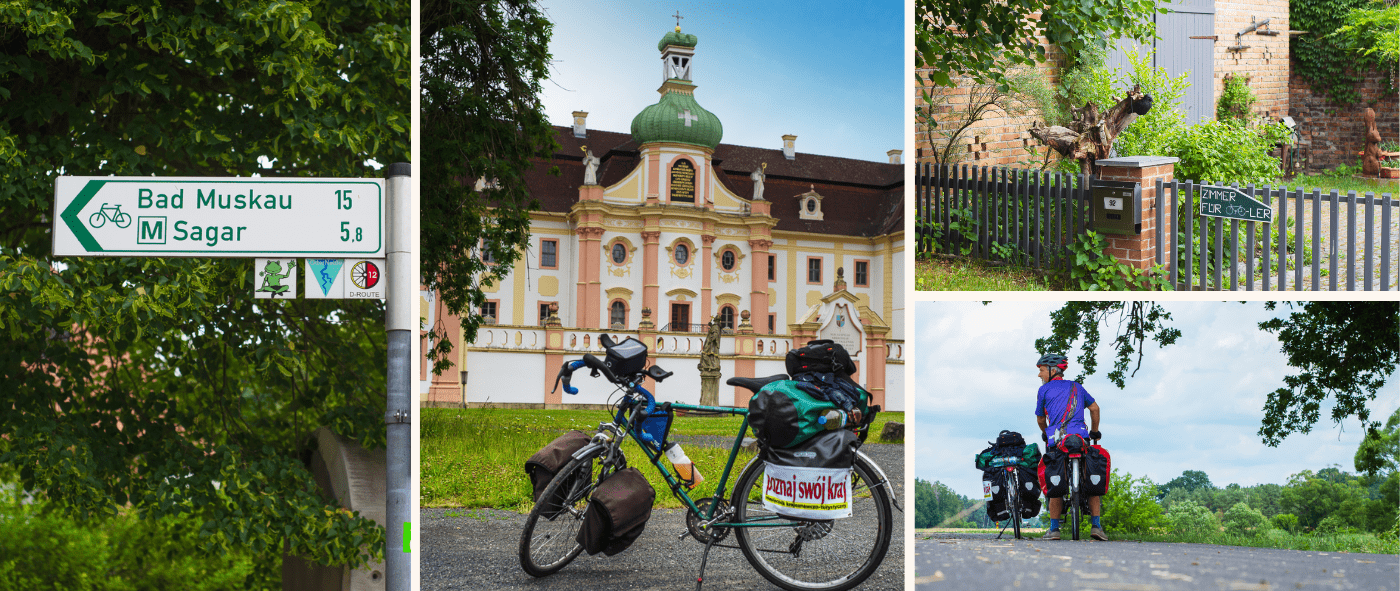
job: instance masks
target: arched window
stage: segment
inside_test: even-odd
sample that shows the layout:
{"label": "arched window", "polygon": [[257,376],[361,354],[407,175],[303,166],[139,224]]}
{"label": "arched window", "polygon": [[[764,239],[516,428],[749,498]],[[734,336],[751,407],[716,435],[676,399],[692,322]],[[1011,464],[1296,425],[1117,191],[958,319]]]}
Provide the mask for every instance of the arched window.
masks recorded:
{"label": "arched window", "polygon": [[735,316],[734,307],[726,305],[720,309],[719,316],[719,321],[721,329],[728,329],[733,330],[735,327]]}
{"label": "arched window", "polygon": [[610,328],[620,328],[625,330],[627,326],[627,314],[626,305],[620,300],[614,300],[610,307],[610,320],[609,324]]}

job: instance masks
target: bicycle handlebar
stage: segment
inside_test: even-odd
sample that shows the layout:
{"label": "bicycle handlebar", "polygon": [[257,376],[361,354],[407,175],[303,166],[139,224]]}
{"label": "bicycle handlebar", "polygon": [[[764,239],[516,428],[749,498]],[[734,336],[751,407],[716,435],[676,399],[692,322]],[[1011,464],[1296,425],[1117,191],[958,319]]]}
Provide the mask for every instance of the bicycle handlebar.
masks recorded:
{"label": "bicycle handlebar", "polygon": [[[556,378],[555,391],[562,381],[566,393],[573,395],[578,394],[578,389],[572,386],[570,382],[574,371],[586,366],[592,370],[591,377],[597,377],[601,375],[615,384],[627,387],[630,391],[640,393],[645,399],[647,403],[642,419],[652,415],[655,410],[656,404],[654,396],[639,384],[635,384],[619,379],[604,362],[591,354],[585,354],[581,360],[564,362]],[[655,445],[660,444],[648,433],[641,430],[641,439]]]}

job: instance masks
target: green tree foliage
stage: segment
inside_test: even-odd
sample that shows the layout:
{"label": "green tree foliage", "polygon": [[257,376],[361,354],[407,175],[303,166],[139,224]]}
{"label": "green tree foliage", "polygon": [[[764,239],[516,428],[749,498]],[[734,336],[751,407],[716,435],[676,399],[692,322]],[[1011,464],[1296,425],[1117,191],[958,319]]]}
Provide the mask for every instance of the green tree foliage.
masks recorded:
{"label": "green tree foliage", "polygon": [[1290,532],[1298,531],[1299,521],[1297,516],[1289,513],[1282,513],[1273,516],[1271,519],[1271,525],[1275,528]]}
{"label": "green tree foliage", "polygon": [[[482,283],[498,281],[511,272],[529,241],[529,211],[540,207],[522,179],[538,159],[548,159],[555,149],[554,133],[538,97],[551,58],[547,48],[553,26],[534,1],[424,0],[421,4],[421,105],[423,126],[433,132],[422,135],[421,212],[421,280],[427,289],[435,290],[449,312],[461,316],[464,341],[474,341],[480,317],[476,311],[485,301]],[[443,326],[433,326],[429,353],[437,373],[447,370],[452,346]],[[481,192],[473,190],[477,179],[488,181]]]}
{"label": "green tree foliage", "polygon": [[[1380,423],[1371,423],[1367,404],[1373,400],[1400,363],[1400,302],[1322,301],[1303,302],[1302,310],[1260,323],[1260,328],[1277,334],[1289,364],[1300,373],[1284,377],[1285,386],[1270,393],[1264,409],[1265,415],[1259,434],[1266,445],[1275,446],[1292,432],[1308,433],[1319,418],[1320,405],[1329,397],[1334,401],[1330,419],[1336,424],[1353,415],[1371,430]],[[1266,308],[1272,310],[1275,303],[1268,302]]]}
{"label": "green tree foliage", "polygon": [[1354,457],[1355,468],[1360,472],[1370,475],[1378,475],[1396,472],[1400,467],[1400,409],[1396,410],[1388,419],[1383,429],[1369,428]]}
{"label": "green tree foliage", "polygon": [[1251,508],[1247,503],[1238,502],[1225,512],[1222,522],[1227,533],[1243,535],[1259,535],[1269,529],[1269,521],[1259,510]]}
{"label": "green tree foliage", "polygon": [[1223,79],[1224,87],[1220,96],[1217,101],[1216,119],[1221,120],[1231,119],[1242,120],[1250,119],[1251,109],[1257,100],[1248,84],[1251,78],[1247,75],[1228,74]]}
{"label": "green tree foliage", "polygon": [[1179,490],[1185,493],[1203,489],[1209,490],[1214,488],[1207,474],[1203,471],[1191,470],[1186,470],[1178,477],[1159,487],[1159,497],[1165,497],[1168,493]]}
{"label": "green tree foliage", "polygon": [[1081,339],[1081,354],[1075,359],[1084,370],[1074,379],[1079,382],[1097,370],[1096,352],[1101,339],[1099,324],[1107,325],[1115,314],[1119,317],[1118,331],[1113,343],[1116,357],[1113,370],[1106,375],[1120,389],[1124,387],[1126,371],[1133,355],[1137,354],[1137,365],[1133,370],[1134,374],[1141,363],[1144,345],[1149,338],[1162,346],[1172,345],[1181,334],[1179,330],[1165,326],[1172,316],[1159,305],[1151,302],[1093,301],[1072,301],[1052,313],[1052,335],[1035,340],[1036,352],[1068,354],[1075,340]]}
{"label": "green tree foliage", "polygon": [[[1008,84],[1007,73],[1012,69],[1044,62],[1048,57],[1039,39],[1045,38],[1072,59],[1089,49],[1105,47],[1106,39],[1125,37],[1143,41],[1155,37],[1154,12],[1158,10],[1152,0],[1108,0],[1097,2],[1082,2],[1075,0],[918,0],[915,4],[915,62],[926,82],[933,86],[948,88],[954,86],[953,78],[967,75],[976,83],[992,82],[1004,87]],[[928,114],[919,121],[931,127],[938,127],[937,114]],[[929,101],[929,91],[925,90],[923,100]],[[1031,18],[1032,13],[1040,13],[1040,18]]]}
{"label": "green tree foliage", "polygon": [[[941,525],[975,503],[969,499],[958,494],[940,482],[931,482],[915,479],[915,528],[946,527],[959,527],[955,524]],[[966,518],[974,518],[969,513]]]}
{"label": "green tree foliage", "polygon": [[1135,478],[1128,472],[1114,469],[1111,477],[1109,490],[1102,500],[1102,522],[1107,532],[1147,532],[1164,524],[1162,508],[1156,501],[1157,486],[1146,476]]}
{"label": "green tree foliage", "polygon": [[408,160],[409,6],[402,2],[318,3],[187,3],[171,6],[151,0],[127,2],[21,1],[0,5],[0,275],[0,433],[6,433],[0,464],[18,468],[21,486],[48,498],[56,514],[92,520],[127,506],[147,520],[178,516],[199,521],[198,543],[208,551],[248,550],[259,558],[249,587],[275,586],[283,548],[325,564],[360,563],[383,550],[383,530],[367,519],[339,510],[319,494],[303,462],[313,428],[325,424],[369,447],[383,446],[385,342],[381,303],[343,300],[259,301],[251,299],[251,260],[92,258],[53,260],[50,229],[56,175],[250,176],[374,176],[365,163]]}
{"label": "green tree foliage", "polygon": [[1335,482],[1316,474],[1309,470],[1292,476],[1282,492],[1280,503],[1285,512],[1296,515],[1301,527],[1311,529],[1318,527],[1321,521],[1342,509],[1346,501],[1359,493],[1356,486],[1348,482]]}
{"label": "green tree foliage", "polygon": [[1347,48],[1364,59],[1379,64],[1384,70],[1393,74],[1400,63],[1400,5],[1394,2],[1372,1],[1365,5],[1353,9],[1344,16],[1344,23],[1334,34]]}
{"label": "green tree foliage", "polygon": [[1186,535],[1197,535],[1208,534],[1217,532],[1219,526],[1215,514],[1207,508],[1192,501],[1188,500],[1173,505],[1165,517],[1171,532]]}
{"label": "green tree foliage", "polygon": [[1309,32],[1290,40],[1289,48],[1293,72],[1308,81],[1310,85],[1327,93],[1336,105],[1348,105],[1361,100],[1356,90],[1360,85],[1364,68],[1376,63],[1374,56],[1367,56],[1352,50],[1349,36],[1338,36],[1333,34],[1346,23],[1347,16],[1355,10],[1371,8],[1377,3],[1372,0],[1291,0],[1289,4],[1289,28]]}

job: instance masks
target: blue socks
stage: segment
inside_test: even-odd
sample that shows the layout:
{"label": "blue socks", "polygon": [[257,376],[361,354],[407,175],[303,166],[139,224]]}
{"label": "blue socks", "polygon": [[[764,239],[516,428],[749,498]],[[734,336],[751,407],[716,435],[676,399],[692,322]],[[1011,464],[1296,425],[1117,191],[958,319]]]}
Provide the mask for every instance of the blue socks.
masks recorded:
{"label": "blue socks", "polygon": [[1102,527],[1101,525],[1100,516],[1091,516],[1091,523],[1092,527]]}
{"label": "blue socks", "polygon": [[1050,521],[1050,530],[1052,531],[1060,529],[1060,520],[1052,518]]}

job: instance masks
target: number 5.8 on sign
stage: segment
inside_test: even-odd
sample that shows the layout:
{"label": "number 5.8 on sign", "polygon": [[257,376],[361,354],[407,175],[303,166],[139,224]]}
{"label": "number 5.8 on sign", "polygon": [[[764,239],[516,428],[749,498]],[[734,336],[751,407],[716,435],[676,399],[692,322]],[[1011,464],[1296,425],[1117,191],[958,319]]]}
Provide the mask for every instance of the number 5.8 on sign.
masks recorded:
{"label": "number 5.8 on sign", "polygon": [[362,228],[358,227],[353,228],[353,240],[351,235],[352,230],[349,226],[350,222],[346,221],[342,221],[340,227],[341,239],[343,243],[350,241],[359,242],[363,240],[363,232]]}

